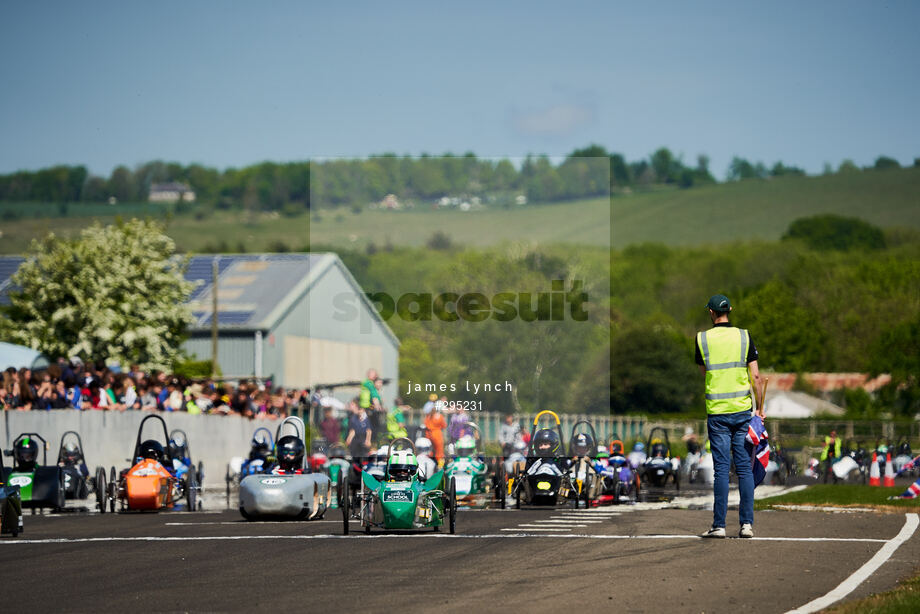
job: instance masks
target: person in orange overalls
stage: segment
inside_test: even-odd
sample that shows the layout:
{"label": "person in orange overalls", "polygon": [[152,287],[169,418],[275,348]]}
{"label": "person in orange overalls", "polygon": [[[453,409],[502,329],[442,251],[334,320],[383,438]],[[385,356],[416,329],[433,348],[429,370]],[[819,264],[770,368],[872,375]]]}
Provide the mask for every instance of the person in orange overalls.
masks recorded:
{"label": "person in orange overalls", "polygon": [[424,421],[428,439],[431,441],[435,457],[440,466],[444,460],[444,436],[443,431],[447,426],[447,422],[441,411],[441,406],[440,402],[435,402],[434,408],[426,416]]}

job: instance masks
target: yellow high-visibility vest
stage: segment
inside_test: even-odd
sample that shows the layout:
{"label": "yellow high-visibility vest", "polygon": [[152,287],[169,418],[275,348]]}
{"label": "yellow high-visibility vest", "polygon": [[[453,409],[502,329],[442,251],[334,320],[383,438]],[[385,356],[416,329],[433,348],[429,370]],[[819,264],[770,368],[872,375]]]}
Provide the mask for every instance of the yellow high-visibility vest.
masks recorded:
{"label": "yellow high-visibility vest", "polygon": [[751,410],[753,406],[750,377],[747,366],[747,358],[750,342],[748,331],[734,327],[719,326],[697,334],[697,344],[701,352],[706,370],[705,391],[707,414],[728,414]]}

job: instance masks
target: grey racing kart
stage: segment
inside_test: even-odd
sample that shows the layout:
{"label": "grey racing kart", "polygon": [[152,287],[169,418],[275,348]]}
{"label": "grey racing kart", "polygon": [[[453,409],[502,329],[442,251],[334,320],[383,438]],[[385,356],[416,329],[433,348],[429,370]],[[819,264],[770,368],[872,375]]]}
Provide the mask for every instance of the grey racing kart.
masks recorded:
{"label": "grey racing kart", "polygon": [[[246,520],[254,520],[274,518],[307,519],[320,519],[328,506],[330,494],[330,481],[328,476],[322,473],[311,473],[306,455],[297,473],[254,474],[246,476],[240,481],[239,498],[239,511]],[[293,428],[295,436],[305,443],[305,424],[299,417],[292,416],[285,419],[278,427],[275,438],[276,447],[286,425]]]}

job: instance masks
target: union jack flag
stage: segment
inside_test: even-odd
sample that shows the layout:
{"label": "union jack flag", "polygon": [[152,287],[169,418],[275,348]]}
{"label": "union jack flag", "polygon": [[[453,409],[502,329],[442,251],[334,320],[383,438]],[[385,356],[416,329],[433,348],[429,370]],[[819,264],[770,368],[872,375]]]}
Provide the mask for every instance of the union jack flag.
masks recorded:
{"label": "union jack flag", "polygon": [[890,497],[894,499],[896,498],[905,499],[912,499],[917,498],[920,494],[920,479],[919,479],[909,486],[905,492],[900,495],[896,497]]}
{"label": "union jack flag", "polygon": [[768,434],[762,419],[755,414],[750,421],[748,432],[746,436],[745,446],[751,455],[752,467],[755,487],[761,483],[764,479],[766,474],[766,468],[769,461],[770,449],[768,438]]}
{"label": "union jack flag", "polygon": [[918,461],[920,461],[920,455],[919,455],[901,467],[897,474],[899,476],[906,471],[910,470],[919,465]]}

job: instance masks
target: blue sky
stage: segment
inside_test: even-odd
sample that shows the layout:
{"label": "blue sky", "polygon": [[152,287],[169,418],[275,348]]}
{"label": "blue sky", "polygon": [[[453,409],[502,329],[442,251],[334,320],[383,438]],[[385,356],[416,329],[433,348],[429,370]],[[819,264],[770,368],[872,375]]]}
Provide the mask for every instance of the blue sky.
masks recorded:
{"label": "blue sky", "polygon": [[408,154],[472,151],[481,156],[561,155],[593,141],[636,160],[665,145],[691,163],[700,152],[709,155],[713,172],[722,178],[733,154],[770,163],[780,160],[817,172],[848,157],[863,165],[886,153],[909,165],[920,153],[920,35],[920,2],[674,2],[638,3],[228,2],[22,2],[0,3],[0,173],[61,163],[86,164],[94,174],[107,174],[116,165],[162,159],[227,168],[267,160],[283,161],[392,152]]}

